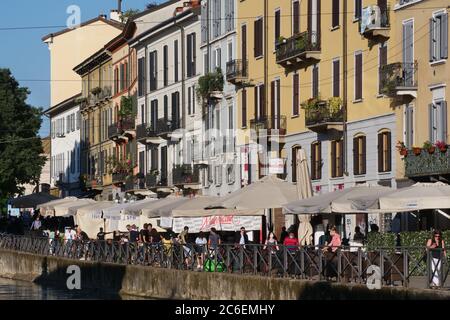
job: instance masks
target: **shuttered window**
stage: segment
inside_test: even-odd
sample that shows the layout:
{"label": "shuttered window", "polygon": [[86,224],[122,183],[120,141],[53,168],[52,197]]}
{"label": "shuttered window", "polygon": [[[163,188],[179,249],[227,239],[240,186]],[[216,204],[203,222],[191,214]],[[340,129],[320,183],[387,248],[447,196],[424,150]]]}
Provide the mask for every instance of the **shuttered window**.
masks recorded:
{"label": "shuttered window", "polygon": [[429,26],[429,32],[430,46],[429,44],[430,52],[430,62],[442,60],[448,58],[448,14],[443,12],[436,15],[430,19]]}
{"label": "shuttered window", "polygon": [[[405,118],[404,123],[404,130],[405,142],[406,147],[411,148],[413,148],[412,147],[414,143],[414,106],[409,104],[405,106],[404,117]],[[431,139],[430,141],[435,142],[436,140]]]}
{"label": "shuttered window", "polygon": [[178,82],[179,72],[178,74],[179,66],[179,59],[178,54],[179,56],[178,49],[178,40],[175,40],[174,43],[174,82]]}
{"label": "shuttered window", "polygon": [[292,170],[291,173],[292,179],[292,183],[297,182],[297,163],[298,159],[297,154],[299,149],[300,151],[301,147],[297,146],[296,146],[291,149],[292,154],[291,155],[292,162],[291,165]]}
{"label": "shuttered window", "polygon": [[321,180],[322,163],[321,146],[321,142],[319,141],[320,142],[315,142],[311,144],[311,179],[314,180]]}
{"label": "shuttered window", "polygon": [[280,38],[281,34],[281,12],[279,9],[275,11],[275,29],[274,27],[275,32],[274,37],[275,35],[275,39],[274,43],[277,43]]}
{"label": "shuttered window", "polygon": [[391,159],[392,155],[391,144],[391,132],[382,132],[378,134],[378,171],[381,172],[387,172],[391,171],[391,164],[392,160]]}
{"label": "shuttered window", "polygon": [[333,28],[339,26],[339,4],[340,0],[332,0],[332,26]]}
{"label": "shuttered window", "polygon": [[379,77],[378,81],[379,87],[378,92],[381,93],[382,91],[382,72],[383,66],[387,65],[387,47],[386,43],[384,43],[380,45],[379,52],[379,68],[380,72],[379,73]]}
{"label": "shuttered window", "polygon": [[355,19],[360,19],[362,15],[362,0],[354,0],[354,15]]}
{"label": "shuttered window", "polygon": [[[140,58],[139,60],[138,58],[138,94],[139,96],[143,96],[144,95],[145,81],[145,60],[144,58]],[[115,76],[116,76],[117,70],[116,68],[115,72]]]}
{"label": "shuttered window", "polygon": [[341,177],[343,176],[343,142],[344,141],[341,140],[337,141],[331,141],[331,176],[332,178]]}
{"label": "shuttered window", "polygon": [[242,122],[241,125],[243,128],[247,127],[247,90],[244,88],[242,91],[242,111],[241,118]]}
{"label": "shuttered window", "polygon": [[315,64],[312,69],[312,96],[316,98],[319,96],[319,66],[316,64]]}
{"label": "shuttered window", "polygon": [[299,74],[297,73],[295,74],[293,74],[293,102],[292,111],[294,116],[299,115],[299,103],[300,105],[299,96]]}
{"label": "shuttered window", "polygon": [[292,21],[293,25],[292,27],[292,31],[294,35],[300,33],[300,6],[298,1],[294,1],[292,5]]}
{"label": "shuttered window", "polygon": [[150,91],[153,91],[157,89],[158,70],[157,57],[157,51],[154,51],[150,53],[149,63],[150,62],[149,70],[150,82]]}
{"label": "shuttered window", "polygon": [[187,50],[186,55],[187,55],[186,59],[187,63],[187,77],[192,77],[196,75],[196,33],[192,33],[187,35]]}
{"label": "shuttered window", "polygon": [[260,18],[254,22],[254,57],[261,57],[263,54],[263,18]]}
{"label": "shuttered window", "polygon": [[265,116],[265,103],[264,98],[265,100],[265,87],[262,83],[261,85],[255,87],[255,92],[254,90],[255,98],[254,96],[255,106],[255,118],[258,119],[263,119]]}
{"label": "shuttered window", "polygon": [[358,136],[353,139],[353,163],[354,175],[361,175],[366,174],[366,136]]}
{"label": "shuttered window", "polygon": [[354,87],[355,85],[354,92],[354,100],[361,100],[362,98],[362,54],[363,53],[359,52],[355,54],[355,82]]}
{"label": "shuttered window", "polygon": [[429,133],[430,141],[434,142],[438,141],[442,141],[447,142],[447,105],[446,101],[435,101],[429,105]]}
{"label": "shuttered window", "polygon": [[333,63],[333,97],[339,97],[340,95],[340,61],[338,60],[334,60]]}

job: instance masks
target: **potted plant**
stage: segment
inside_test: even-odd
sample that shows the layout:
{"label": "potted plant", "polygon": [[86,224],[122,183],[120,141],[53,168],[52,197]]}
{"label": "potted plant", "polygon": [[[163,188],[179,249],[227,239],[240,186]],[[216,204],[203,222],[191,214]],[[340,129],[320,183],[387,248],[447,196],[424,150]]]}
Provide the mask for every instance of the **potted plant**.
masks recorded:
{"label": "potted plant", "polygon": [[415,146],[413,146],[413,153],[417,156],[421,154],[422,150],[422,148]]}
{"label": "potted plant", "polygon": [[330,112],[333,116],[338,114],[341,110],[342,103],[342,99],[339,97],[332,97],[328,99],[328,103]]}
{"label": "potted plant", "polygon": [[443,153],[445,153],[447,150],[447,144],[443,141],[436,141],[435,146]]}
{"label": "potted plant", "polygon": [[102,89],[100,87],[96,87],[92,89],[91,88],[91,93],[96,96],[101,93]]}
{"label": "potted plant", "polygon": [[405,142],[398,141],[397,145],[396,147],[399,152],[401,156],[407,156],[408,152],[408,151],[405,144],[403,143]]}
{"label": "potted plant", "polygon": [[215,72],[208,73],[201,77],[200,77],[198,81],[197,94],[199,98],[203,99],[203,101],[210,99],[220,99],[223,97],[224,79],[221,69],[217,68]]}
{"label": "potted plant", "polygon": [[429,154],[433,154],[435,151],[435,146],[429,141],[425,141],[423,145],[423,149],[427,150]]}

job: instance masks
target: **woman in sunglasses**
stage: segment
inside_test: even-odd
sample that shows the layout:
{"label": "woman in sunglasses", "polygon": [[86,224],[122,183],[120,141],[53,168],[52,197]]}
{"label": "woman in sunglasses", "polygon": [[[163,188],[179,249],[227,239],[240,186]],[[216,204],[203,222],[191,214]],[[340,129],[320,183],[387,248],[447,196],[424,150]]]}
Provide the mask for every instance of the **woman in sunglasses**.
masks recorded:
{"label": "woman in sunglasses", "polygon": [[440,230],[435,230],[432,235],[432,238],[427,241],[427,247],[430,251],[431,259],[431,269],[432,273],[431,278],[432,281],[430,285],[433,287],[437,287],[441,286],[442,261],[446,256],[446,252],[444,240],[442,238],[442,234]]}

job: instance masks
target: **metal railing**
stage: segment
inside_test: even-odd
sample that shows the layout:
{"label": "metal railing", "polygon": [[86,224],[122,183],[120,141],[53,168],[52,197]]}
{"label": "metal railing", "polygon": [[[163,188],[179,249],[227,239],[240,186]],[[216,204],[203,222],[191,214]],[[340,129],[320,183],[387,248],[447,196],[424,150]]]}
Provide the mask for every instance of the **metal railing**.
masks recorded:
{"label": "metal railing", "polygon": [[307,127],[326,123],[334,123],[343,121],[343,113],[342,108],[332,108],[327,101],[319,102],[314,108],[309,108],[305,110],[305,123]]}
{"label": "metal railing", "polygon": [[278,115],[271,116],[265,116],[253,119],[250,120],[250,129],[257,131],[263,130],[267,130],[269,135],[276,132],[271,132],[274,130],[278,130],[278,135],[283,135],[286,133],[287,121],[285,115],[276,116]]}
{"label": "metal railing", "polygon": [[180,166],[175,166],[172,171],[172,181],[174,185],[191,184],[196,184],[200,183],[200,172],[198,166],[186,165],[182,165]]}
{"label": "metal railing", "polygon": [[437,175],[450,174],[450,149],[446,149],[445,152],[441,151],[436,147],[435,152],[431,154],[426,150],[422,150],[420,154],[416,155],[414,153],[412,150],[408,150],[408,155],[404,158],[405,170],[405,177],[413,177],[426,176]]}
{"label": "metal railing", "polygon": [[167,134],[181,128],[180,125],[180,121],[178,120],[172,120],[161,118],[156,121],[156,123],[152,123],[148,129],[148,133],[147,131],[148,136],[155,136]]}
{"label": "metal railing", "polygon": [[293,36],[289,38],[279,41],[276,46],[276,59],[277,63],[280,63],[290,59],[296,58],[300,55],[307,52],[321,52],[321,44],[320,33],[316,32],[310,32],[306,31],[299,34]]}
{"label": "metal railing", "polygon": [[114,123],[108,126],[108,137],[109,139],[113,139],[119,137],[121,134],[122,136],[123,131],[120,127],[118,123]]}
{"label": "metal railing", "polygon": [[[374,30],[382,28],[386,29],[390,28],[390,7],[389,5],[384,8],[375,5],[370,6],[372,10],[372,17],[371,15],[372,23],[365,25],[365,30],[361,30],[362,19],[359,19],[359,28],[362,32],[363,34]],[[362,10],[367,10],[369,7],[368,7],[367,7]],[[379,10],[379,15],[378,13]]]}
{"label": "metal railing", "polygon": [[[370,249],[361,247],[344,247],[326,251],[318,247],[300,247],[277,245],[262,245],[258,244],[236,245],[201,246],[190,244],[185,245],[166,243],[141,243],[133,242],[55,240],[43,237],[18,236],[1,234],[0,239],[0,248],[37,254],[100,262],[137,265],[184,270],[195,270],[209,272],[223,272],[264,276],[328,281],[346,283],[371,284],[377,272],[380,285],[399,285],[404,287],[427,288],[431,287],[446,288],[449,270],[449,259],[443,250],[435,249],[429,250],[424,247],[407,247]],[[374,268],[379,271],[373,273]]]}
{"label": "metal railing", "polygon": [[380,93],[388,95],[392,95],[396,94],[396,91],[400,89],[416,89],[418,85],[418,80],[417,75],[418,65],[417,61],[412,63],[402,63],[398,62],[382,66],[379,71],[380,73]]}
{"label": "metal railing", "polygon": [[226,63],[226,77],[227,81],[234,82],[237,80],[241,80],[249,78],[248,77],[248,62],[247,60],[239,59],[235,59]]}

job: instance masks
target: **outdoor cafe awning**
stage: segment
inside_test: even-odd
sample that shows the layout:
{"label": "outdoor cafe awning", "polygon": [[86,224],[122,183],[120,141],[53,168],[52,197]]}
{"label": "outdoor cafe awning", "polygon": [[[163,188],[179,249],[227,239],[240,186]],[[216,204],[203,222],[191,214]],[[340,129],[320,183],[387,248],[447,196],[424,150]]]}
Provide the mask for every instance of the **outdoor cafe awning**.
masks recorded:
{"label": "outdoor cafe awning", "polygon": [[322,194],[312,197],[288,203],[283,206],[285,214],[317,214],[322,213],[327,214],[335,212],[338,213],[362,213],[367,212],[367,208],[358,207],[356,206],[358,198],[366,198],[365,205],[374,205],[379,196],[393,192],[393,189],[387,187],[377,186],[368,186],[362,185],[327,193]]}
{"label": "outdoor cafe awning", "polygon": [[89,199],[76,199],[75,201],[71,201],[58,204],[54,205],[54,212],[55,216],[71,216],[75,214],[77,209],[87,205],[95,203],[95,200]]}
{"label": "outdoor cafe awning", "polygon": [[390,210],[391,212],[412,211],[432,209],[450,209],[450,186],[441,182],[434,183],[417,183],[410,187],[398,189],[393,193],[382,196],[379,200],[380,208],[382,210]]}
{"label": "outdoor cafe awning", "polygon": [[11,200],[11,205],[15,208],[35,208],[39,205],[52,201],[60,199],[56,197],[49,194],[43,193],[34,193],[29,195],[19,197]]}
{"label": "outdoor cafe awning", "polygon": [[66,197],[66,198],[55,200],[44,203],[37,206],[37,209],[40,209],[42,215],[53,215],[55,206],[58,205],[65,203],[74,203],[72,202],[79,200],[75,197]]}
{"label": "outdoor cafe awning", "polygon": [[247,210],[280,208],[285,204],[300,199],[296,185],[293,184],[280,179],[275,176],[270,175],[265,177],[226,196],[214,204],[214,207],[221,207],[229,209]]}

